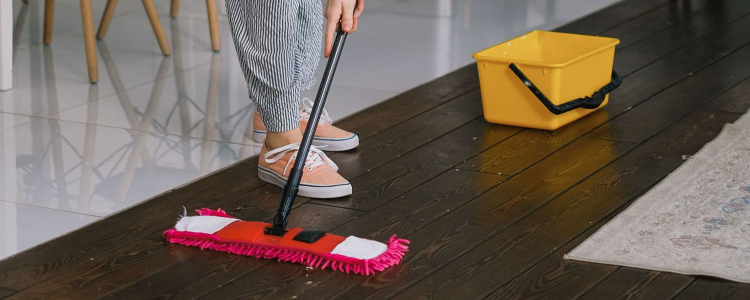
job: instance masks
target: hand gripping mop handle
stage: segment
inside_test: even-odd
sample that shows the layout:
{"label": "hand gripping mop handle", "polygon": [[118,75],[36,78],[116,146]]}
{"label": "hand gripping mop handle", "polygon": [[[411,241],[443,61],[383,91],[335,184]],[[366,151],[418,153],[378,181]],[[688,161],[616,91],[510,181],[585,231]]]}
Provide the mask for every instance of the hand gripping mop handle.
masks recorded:
{"label": "hand gripping mop handle", "polygon": [[279,236],[283,236],[286,232],[287,219],[296,196],[307,156],[324,106],[345,41],[348,34],[342,30],[340,23],[337,32],[332,48],[316,98],[295,161],[283,191],[281,203],[276,215],[273,220],[273,226],[265,228],[265,234]]}

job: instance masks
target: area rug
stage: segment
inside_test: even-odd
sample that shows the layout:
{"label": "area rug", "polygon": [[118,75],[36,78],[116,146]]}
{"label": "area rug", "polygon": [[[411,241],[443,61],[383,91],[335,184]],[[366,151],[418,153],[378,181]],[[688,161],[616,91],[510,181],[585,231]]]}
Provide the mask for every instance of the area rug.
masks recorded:
{"label": "area rug", "polygon": [[687,162],[567,255],[566,259],[625,266],[684,274],[712,276],[750,284],[750,113],[733,124],[727,124],[719,136],[692,157],[686,157]]}

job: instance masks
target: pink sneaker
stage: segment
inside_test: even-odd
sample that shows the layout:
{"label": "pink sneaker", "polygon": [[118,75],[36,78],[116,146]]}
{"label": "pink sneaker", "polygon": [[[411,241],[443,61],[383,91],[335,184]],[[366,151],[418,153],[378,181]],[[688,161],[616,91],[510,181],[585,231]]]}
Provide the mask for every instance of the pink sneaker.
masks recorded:
{"label": "pink sneaker", "polygon": [[[335,198],[347,196],[352,194],[352,187],[350,183],[337,173],[338,168],[335,163],[320,150],[312,145],[306,161],[301,180],[298,195],[311,198]],[[295,161],[300,143],[294,143],[283,147],[269,151],[264,143],[261,149],[259,164],[259,178],[265,181],[283,188]]]}
{"label": "pink sneaker", "polygon": [[[356,134],[343,130],[332,125],[332,120],[324,108],[313,140],[313,145],[321,147],[325,146],[325,151],[346,151],[356,148],[359,144],[359,139]],[[267,130],[259,114],[256,109],[253,121],[254,130],[253,131],[253,140],[261,144],[265,139]],[[300,128],[303,133],[308,122],[313,103],[309,98],[304,98],[301,103],[300,108],[300,114],[302,118],[300,121]]]}

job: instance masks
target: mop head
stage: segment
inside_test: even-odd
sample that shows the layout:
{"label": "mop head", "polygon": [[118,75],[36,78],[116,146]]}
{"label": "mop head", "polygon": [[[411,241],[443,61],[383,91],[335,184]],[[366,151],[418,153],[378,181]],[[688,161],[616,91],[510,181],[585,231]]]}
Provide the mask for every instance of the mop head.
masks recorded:
{"label": "mop head", "polygon": [[183,216],[177,223],[175,227],[164,232],[163,236],[167,242],[242,255],[268,259],[277,259],[283,262],[299,263],[322,269],[329,267],[337,271],[367,275],[371,275],[399,263],[408,248],[409,241],[392,236],[387,244],[352,236],[344,237],[327,233],[321,238],[313,243],[292,240],[303,228],[291,228],[283,237],[264,235],[264,229],[272,225],[268,223],[243,221],[228,215],[221,209],[213,210],[204,208],[197,210],[199,216]]}

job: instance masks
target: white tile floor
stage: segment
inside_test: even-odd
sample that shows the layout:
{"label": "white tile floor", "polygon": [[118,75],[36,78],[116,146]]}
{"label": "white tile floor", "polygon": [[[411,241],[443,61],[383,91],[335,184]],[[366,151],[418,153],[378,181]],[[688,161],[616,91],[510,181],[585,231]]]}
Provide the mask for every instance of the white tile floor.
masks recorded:
{"label": "white tile floor", "polygon": [[[140,1],[121,1],[106,39],[98,42],[100,81],[96,86],[87,83],[78,0],[57,0],[54,36],[52,46],[42,46],[43,1],[29,1],[29,5],[14,3],[16,53],[14,57],[14,89],[0,94],[0,259],[43,242],[255,154],[259,150],[246,133],[252,132],[250,117],[254,107],[248,100],[245,82],[238,66],[226,19],[221,15],[222,52],[211,52],[204,1],[183,1],[178,19],[168,17],[170,0],[154,0],[174,53],[169,58],[161,55]],[[609,5],[618,0],[367,0],[359,31],[348,39],[327,107],[335,119],[341,118],[472,62],[471,53],[534,29],[550,29]],[[95,16],[100,16],[106,1],[94,1]]]}

